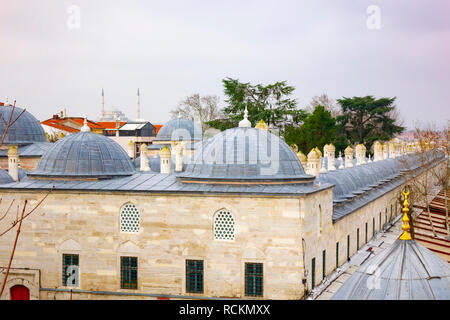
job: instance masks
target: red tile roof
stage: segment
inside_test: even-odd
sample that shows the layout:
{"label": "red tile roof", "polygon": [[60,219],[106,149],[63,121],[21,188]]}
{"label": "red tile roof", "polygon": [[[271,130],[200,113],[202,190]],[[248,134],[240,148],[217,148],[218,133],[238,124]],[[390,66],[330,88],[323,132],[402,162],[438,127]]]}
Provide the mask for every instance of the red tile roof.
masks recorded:
{"label": "red tile roof", "polygon": [[[56,128],[57,129],[73,133],[79,132],[81,127],[82,127],[84,122],[84,118],[80,117],[73,117],[59,118],[53,117],[55,118],[48,119],[41,122],[41,124]],[[88,119],[86,124],[92,129],[103,129],[103,127],[95,122]]]}

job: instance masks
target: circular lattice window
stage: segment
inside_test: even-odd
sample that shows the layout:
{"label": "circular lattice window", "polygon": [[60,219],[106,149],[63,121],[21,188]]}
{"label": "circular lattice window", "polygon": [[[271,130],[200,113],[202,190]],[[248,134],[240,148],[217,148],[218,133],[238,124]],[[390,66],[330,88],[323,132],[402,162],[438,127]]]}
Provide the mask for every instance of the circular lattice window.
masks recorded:
{"label": "circular lattice window", "polygon": [[127,204],[122,207],[122,209],[120,215],[120,231],[123,232],[136,233],[139,231],[140,225],[140,215],[139,211],[135,205],[133,204]]}
{"label": "circular lattice window", "polygon": [[225,210],[221,210],[215,214],[214,221],[214,240],[234,240],[235,234],[234,224],[235,224],[234,218],[230,212]]}

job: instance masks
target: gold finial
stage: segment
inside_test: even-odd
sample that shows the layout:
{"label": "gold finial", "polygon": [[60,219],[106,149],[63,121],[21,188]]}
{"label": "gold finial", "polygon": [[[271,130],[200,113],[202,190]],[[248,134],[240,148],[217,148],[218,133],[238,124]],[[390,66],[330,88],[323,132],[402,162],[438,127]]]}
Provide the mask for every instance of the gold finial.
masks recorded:
{"label": "gold finial", "polygon": [[409,232],[410,228],[409,221],[407,214],[409,210],[408,207],[408,203],[407,198],[410,193],[410,191],[406,192],[406,193],[402,191],[402,195],[403,194],[405,198],[402,211],[404,212],[404,215],[402,219],[403,222],[402,229],[404,231],[402,235],[401,235],[399,239],[404,240],[412,240],[411,236]]}
{"label": "gold finial", "polygon": [[269,131],[270,128],[269,127],[263,120],[260,120],[256,126],[254,127],[258,129],[262,129],[268,131]]}

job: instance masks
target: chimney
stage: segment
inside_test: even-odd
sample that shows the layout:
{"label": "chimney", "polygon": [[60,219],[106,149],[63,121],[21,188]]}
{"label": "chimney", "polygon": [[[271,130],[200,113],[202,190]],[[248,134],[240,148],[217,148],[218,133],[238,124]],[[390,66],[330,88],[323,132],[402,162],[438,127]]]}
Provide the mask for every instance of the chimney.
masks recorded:
{"label": "chimney", "polygon": [[358,144],[356,147],[356,158],[357,160],[356,165],[366,164],[366,147],[362,144]]}
{"label": "chimney", "polygon": [[308,169],[308,174],[313,175],[317,177],[319,176],[320,164],[320,158],[319,154],[315,148],[314,148],[308,153],[307,157],[308,161],[307,165]]}
{"label": "chimney", "polygon": [[146,144],[144,143],[142,143],[140,149],[140,170],[143,171],[149,171],[150,169],[148,163],[148,157],[147,153],[148,149]]}
{"label": "chimney", "polygon": [[349,146],[344,150],[345,158],[345,168],[353,167],[353,149]]}
{"label": "chimney", "polygon": [[383,147],[379,141],[376,141],[374,144],[374,162],[380,161],[383,160]]}
{"label": "chimney", "polygon": [[18,147],[16,146],[11,146],[8,152],[8,172],[14,181],[19,181],[18,173],[19,159]]}
{"label": "chimney", "polygon": [[327,157],[327,167],[328,171],[332,171],[336,170],[335,163],[335,147],[334,145],[330,143],[329,145],[325,145],[324,148],[324,156]]}
{"label": "chimney", "polygon": [[170,174],[171,168],[171,153],[170,149],[166,146],[164,146],[160,151],[160,173]]}
{"label": "chimney", "polygon": [[181,172],[183,169],[183,155],[184,147],[183,142],[181,142],[175,145],[175,157],[176,155],[175,162],[175,171],[177,172]]}
{"label": "chimney", "polygon": [[128,144],[128,152],[127,152],[130,158],[133,159],[134,159],[135,155],[134,148],[134,143],[131,139]]}

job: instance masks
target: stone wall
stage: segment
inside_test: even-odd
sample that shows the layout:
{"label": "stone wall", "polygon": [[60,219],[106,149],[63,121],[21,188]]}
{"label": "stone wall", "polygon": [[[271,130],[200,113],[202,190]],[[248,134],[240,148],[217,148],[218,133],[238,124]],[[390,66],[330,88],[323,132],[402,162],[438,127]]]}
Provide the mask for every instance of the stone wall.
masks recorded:
{"label": "stone wall", "polygon": [[[301,246],[299,210],[299,198],[289,198],[228,196],[202,196],[101,193],[68,193],[54,191],[37,210],[24,221],[12,268],[28,268],[41,270],[41,288],[65,288],[62,284],[62,253],[80,254],[80,289],[96,291],[131,292],[164,295],[196,296],[185,291],[185,259],[204,259],[204,293],[198,297],[221,297],[244,298],[244,262],[264,262],[264,299],[297,299],[303,296]],[[221,208],[227,208],[235,218],[236,235],[234,241],[213,240],[213,215]],[[120,256],[138,256],[138,290],[120,290]],[[119,233],[119,213],[122,206],[129,202],[138,206],[141,217],[141,228],[138,234]],[[18,192],[2,192],[2,211],[13,199],[22,206],[25,199],[29,200],[29,208],[45,195],[44,191]],[[0,266],[6,266],[15,234],[13,229],[0,241]],[[41,291],[41,298],[68,298],[67,293]],[[92,294],[92,298],[107,299],[115,296]],[[73,293],[73,298],[86,298],[86,294]],[[15,217],[15,211],[9,218]]]}

